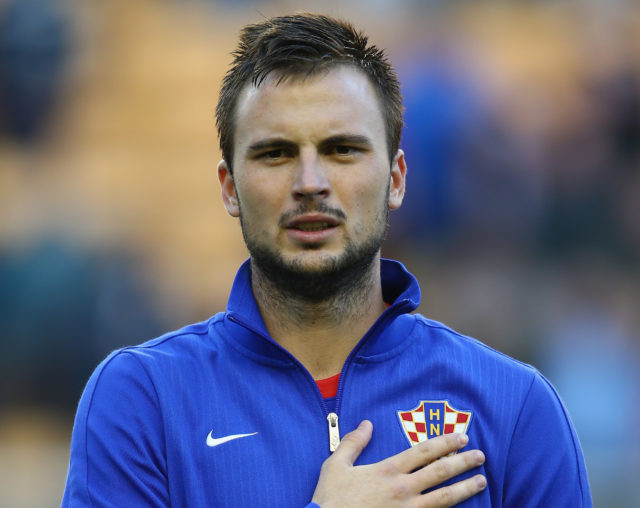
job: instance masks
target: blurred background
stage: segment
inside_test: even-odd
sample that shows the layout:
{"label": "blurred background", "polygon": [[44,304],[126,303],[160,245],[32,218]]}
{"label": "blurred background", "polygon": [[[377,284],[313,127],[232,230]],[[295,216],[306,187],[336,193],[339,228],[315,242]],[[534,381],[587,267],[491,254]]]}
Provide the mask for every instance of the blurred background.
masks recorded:
{"label": "blurred background", "polygon": [[388,52],[400,75],[407,109],[403,144],[409,167],[406,205],[394,214],[384,255],[402,260],[421,282],[424,296],[420,311],[540,369],[557,387],[571,414],[584,448],[596,507],[640,507],[640,331],[640,4],[630,1],[523,1],[401,0],[307,1],[195,0],[0,0],[0,475],[0,507],[49,507],[59,505],[65,481],[73,413],[85,382],[96,364],[113,348],[140,342],[223,309],[237,267],[247,256],[237,223],[223,211],[216,171],[219,154],[214,118],[218,89],[241,26],[274,15],[307,9],[350,19]]}

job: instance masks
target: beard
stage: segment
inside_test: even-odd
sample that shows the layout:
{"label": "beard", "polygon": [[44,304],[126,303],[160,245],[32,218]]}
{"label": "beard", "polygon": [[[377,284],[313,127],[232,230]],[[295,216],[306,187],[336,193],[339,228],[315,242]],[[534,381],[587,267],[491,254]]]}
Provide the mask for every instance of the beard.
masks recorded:
{"label": "beard", "polygon": [[[347,238],[343,252],[338,255],[327,255],[312,266],[307,266],[302,258],[288,260],[276,249],[257,240],[249,231],[240,212],[240,218],[242,233],[254,266],[268,282],[282,297],[303,300],[313,304],[339,297],[348,298],[367,290],[370,284],[371,268],[376,261],[388,228],[389,210],[386,202],[380,207],[378,215],[368,236],[357,243]],[[318,212],[344,216],[344,212],[333,210],[322,204],[312,207],[302,204],[295,214],[302,214],[312,210]],[[318,250],[318,247],[309,247],[308,251]]]}

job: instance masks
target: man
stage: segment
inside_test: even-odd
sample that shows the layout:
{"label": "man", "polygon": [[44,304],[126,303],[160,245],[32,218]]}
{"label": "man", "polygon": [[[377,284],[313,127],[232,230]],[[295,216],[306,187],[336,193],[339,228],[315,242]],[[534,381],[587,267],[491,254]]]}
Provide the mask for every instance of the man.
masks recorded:
{"label": "man", "polygon": [[114,352],[95,371],[80,402],[72,440],[71,462],[63,506],[212,506],[335,507],[450,506],[465,501],[471,506],[590,506],[590,494],[577,437],[555,392],[539,373],[437,323],[409,313],[417,307],[420,293],[416,280],[397,262],[379,259],[389,211],[402,205],[407,164],[399,147],[402,107],[397,78],[382,53],[348,24],[318,15],[297,15],[268,20],[244,29],[234,63],[223,83],[216,115],[224,160],[218,166],[224,205],[231,215],[239,218],[250,258],[237,273],[226,312],[141,345]]}

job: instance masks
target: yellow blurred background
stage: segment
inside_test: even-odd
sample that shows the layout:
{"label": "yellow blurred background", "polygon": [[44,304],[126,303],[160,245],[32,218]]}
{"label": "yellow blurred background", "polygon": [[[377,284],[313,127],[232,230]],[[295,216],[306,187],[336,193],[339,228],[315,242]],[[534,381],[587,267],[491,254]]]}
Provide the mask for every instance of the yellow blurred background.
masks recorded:
{"label": "yellow blurred background", "polygon": [[144,340],[223,310],[236,269],[247,255],[237,223],[224,212],[215,168],[220,157],[213,115],[219,86],[242,26],[275,15],[306,9],[347,18],[387,50],[399,72],[407,109],[404,145],[409,167],[407,203],[393,218],[384,254],[401,260],[419,277],[424,295],[420,311],[540,369],[557,387],[572,415],[585,450],[596,505],[614,507],[640,506],[640,439],[634,425],[640,417],[640,6],[630,1],[365,1],[135,0],[0,0],[0,469],[0,506],[18,508],[59,506],[64,485],[73,412],[84,383],[97,363],[112,349]]}

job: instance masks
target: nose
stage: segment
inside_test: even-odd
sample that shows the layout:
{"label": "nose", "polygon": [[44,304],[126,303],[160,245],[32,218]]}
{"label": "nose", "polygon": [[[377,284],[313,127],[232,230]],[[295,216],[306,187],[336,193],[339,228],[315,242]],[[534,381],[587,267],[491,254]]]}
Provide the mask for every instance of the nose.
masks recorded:
{"label": "nose", "polygon": [[329,196],[330,192],[330,186],[325,169],[323,166],[318,153],[314,150],[302,150],[300,154],[298,166],[292,188],[293,197],[298,200],[313,198],[325,198]]}

